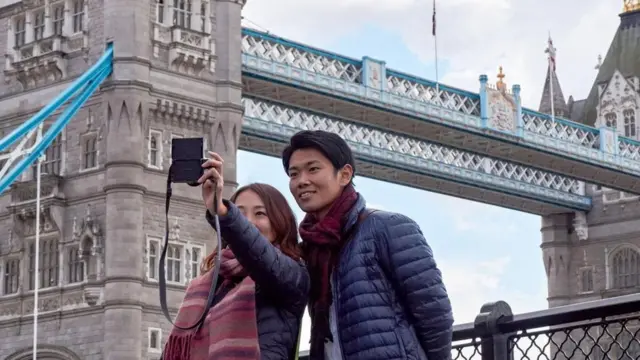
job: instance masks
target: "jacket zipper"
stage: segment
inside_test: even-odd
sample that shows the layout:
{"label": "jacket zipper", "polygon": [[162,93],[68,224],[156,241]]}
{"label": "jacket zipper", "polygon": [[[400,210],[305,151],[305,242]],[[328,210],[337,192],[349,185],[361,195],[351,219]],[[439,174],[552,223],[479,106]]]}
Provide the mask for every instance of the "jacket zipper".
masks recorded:
{"label": "jacket zipper", "polygon": [[338,295],[339,291],[337,290],[339,286],[337,273],[340,265],[342,252],[340,252],[338,261],[332,275],[334,281],[333,282],[332,291],[334,300],[335,308],[335,319],[337,327],[338,342],[342,358],[345,359],[345,353],[343,348],[342,339],[339,311],[340,311],[339,301],[339,297]]}

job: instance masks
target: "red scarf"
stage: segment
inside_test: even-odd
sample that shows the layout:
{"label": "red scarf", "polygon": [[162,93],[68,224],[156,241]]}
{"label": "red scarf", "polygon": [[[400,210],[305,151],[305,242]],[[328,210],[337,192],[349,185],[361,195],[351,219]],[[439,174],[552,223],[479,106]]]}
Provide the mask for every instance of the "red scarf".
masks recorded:
{"label": "red scarf", "polygon": [[352,186],[347,186],[340,197],[334,202],[327,214],[322,220],[318,221],[311,215],[307,214],[299,228],[300,235],[303,241],[303,255],[307,265],[312,286],[311,287],[309,304],[312,322],[310,355],[313,359],[324,358],[324,347],[325,339],[333,340],[329,329],[329,311],[332,301],[330,282],[332,272],[339,259],[340,252],[346,240],[343,231],[348,214],[358,199],[358,194]]}
{"label": "red scarf", "polygon": [[[210,309],[203,325],[197,333],[195,329],[188,331],[173,328],[164,350],[163,360],[214,360],[218,359],[255,360],[260,360],[255,300],[255,284],[237,260],[231,249],[224,249],[221,254],[220,275],[223,281],[219,289],[223,289],[233,281],[243,279],[216,304]],[[183,301],[175,321],[176,325],[182,327],[192,326],[196,322],[206,306],[208,294],[212,284],[213,270],[190,281]]]}

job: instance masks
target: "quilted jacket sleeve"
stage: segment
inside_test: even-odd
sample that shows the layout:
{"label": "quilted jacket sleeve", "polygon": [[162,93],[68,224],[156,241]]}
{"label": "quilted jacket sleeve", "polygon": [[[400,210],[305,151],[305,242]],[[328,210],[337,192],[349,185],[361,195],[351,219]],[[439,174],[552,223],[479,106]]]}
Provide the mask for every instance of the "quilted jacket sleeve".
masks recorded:
{"label": "quilted jacket sleeve", "polygon": [[451,358],[453,320],[452,307],[440,271],[437,266],[431,248],[427,243],[419,227],[414,221],[403,215],[388,213],[379,216],[385,224],[384,239],[381,243],[383,252],[381,256],[387,265],[387,269],[399,296],[403,301],[419,340],[429,360],[445,360]]}
{"label": "quilted jacket sleeve", "polygon": [[[250,276],[260,287],[262,291],[266,291],[273,295],[274,300],[282,301],[284,305],[293,309],[301,309],[307,305],[310,282],[308,271],[302,262],[296,261],[283,253],[271,244],[247,218],[243,216],[237,207],[232,203],[225,201],[229,214],[220,218],[221,235],[232,250],[243,267],[248,271]],[[207,210],[206,217],[211,226],[215,228],[214,217]]]}

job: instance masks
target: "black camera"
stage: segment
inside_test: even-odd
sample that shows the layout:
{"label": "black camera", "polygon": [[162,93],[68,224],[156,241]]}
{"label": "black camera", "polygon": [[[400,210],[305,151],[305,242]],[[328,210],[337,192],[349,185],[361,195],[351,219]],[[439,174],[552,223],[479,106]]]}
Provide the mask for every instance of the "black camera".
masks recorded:
{"label": "black camera", "polygon": [[186,183],[191,186],[198,186],[198,180],[203,175],[204,171],[202,164],[207,160],[203,158],[204,152],[204,138],[174,138],[172,141],[172,152],[171,181],[174,183]]}

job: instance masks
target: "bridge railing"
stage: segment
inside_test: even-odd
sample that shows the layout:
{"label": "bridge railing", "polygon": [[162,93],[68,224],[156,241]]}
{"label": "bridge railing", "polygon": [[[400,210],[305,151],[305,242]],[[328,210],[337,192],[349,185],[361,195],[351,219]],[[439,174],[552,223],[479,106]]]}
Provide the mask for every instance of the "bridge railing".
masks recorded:
{"label": "bridge railing", "polygon": [[[481,309],[474,322],[454,326],[452,356],[452,360],[623,360],[640,359],[640,293],[630,295],[558,307],[516,315],[513,314],[509,305],[503,301],[485,304]],[[308,360],[308,351],[301,351],[299,360]]]}
{"label": "bridge railing", "polygon": [[509,360],[532,359],[574,360],[579,359],[619,360],[640,358],[640,293],[624,296],[564,306],[522,314],[514,315],[506,302],[500,301],[484,305],[473,323],[456,325],[454,331],[454,344],[452,355],[452,360]]}
{"label": "bridge railing", "polygon": [[387,68],[385,62],[367,57],[356,59],[333,53],[263,32],[244,28],[242,35],[243,68],[250,73],[296,85],[302,84],[324,94],[375,105],[383,104],[400,113],[424,120],[461,128],[487,136],[504,139],[504,136],[519,138],[535,148],[566,153],[579,160],[615,168],[635,175],[640,174],[640,142],[624,137],[614,128],[604,126],[594,127],[541,113],[521,106],[520,85],[515,85],[507,92],[515,104],[515,127],[510,119],[507,125],[498,124],[491,114],[494,110],[489,102],[488,90],[495,87],[488,83],[487,75],[479,76],[479,93],[456,88]]}

